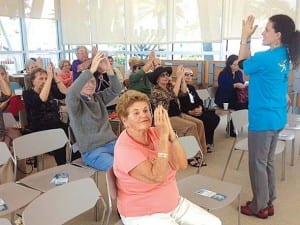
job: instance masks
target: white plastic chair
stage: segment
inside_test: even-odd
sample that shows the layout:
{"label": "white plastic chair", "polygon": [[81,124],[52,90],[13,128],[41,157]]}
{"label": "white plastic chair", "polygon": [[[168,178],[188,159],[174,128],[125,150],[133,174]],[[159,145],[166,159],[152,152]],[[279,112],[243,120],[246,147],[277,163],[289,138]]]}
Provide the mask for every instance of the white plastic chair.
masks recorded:
{"label": "white plastic chair", "polygon": [[[238,197],[238,209],[240,208],[240,194],[242,189],[241,185],[234,184],[222,181],[204,176],[197,174],[185,178],[178,181],[178,185],[181,195],[196,204],[204,208],[209,211],[222,208],[227,206],[233,202]],[[179,140],[185,151],[188,156],[194,156],[200,149],[199,145],[194,136],[186,136],[184,137],[180,137]],[[227,196],[221,201],[207,197],[196,193],[200,188],[202,188]],[[238,210],[238,224],[240,225],[240,211]]]}
{"label": "white plastic chair", "polygon": [[[68,139],[66,135],[63,130],[59,128],[60,129],[52,129],[43,131],[35,132],[25,135],[19,137],[13,140],[13,146],[15,158],[15,164],[17,164],[17,159],[24,159],[44,154],[60,148],[68,144]],[[76,180],[92,176],[94,174],[90,169],[84,168],[69,164],[66,164],[43,170],[28,176],[18,181],[18,182],[26,185],[40,191],[45,192],[55,187],[56,186],[50,183],[50,182],[56,173],[60,173],[64,172],[69,174],[69,181]],[[15,170],[15,176],[16,174],[16,168]]]}
{"label": "white plastic chair", "polygon": [[5,128],[16,127],[18,126],[18,124],[12,113],[3,113],[3,117]]}
{"label": "white plastic chair", "polygon": [[[0,211],[0,216],[5,216],[3,215],[11,214],[11,221],[13,221],[15,211],[23,207],[40,195],[41,192],[15,183],[14,182],[11,182],[0,185],[0,196],[8,206],[8,210]],[[11,154],[5,142],[0,142],[0,165],[3,165],[7,163],[10,159],[14,161],[15,160]]]}
{"label": "white plastic chair", "polygon": [[[233,144],[226,162],[224,170],[222,175],[221,180],[223,180],[227,171],[228,167],[232,154],[234,150],[241,150],[242,152],[241,156],[240,158],[236,169],[238,170],[242,159],[245,152],[248,151],[248,138],[246,134],[247,134],[248,120],[248,111],[249,110],[245,109],[244,110],[240,110],[232,112],[231,115],[236,134]],[[280,179],[284,180],[285,178],[285,148],[286,144],[285,141],[282,141],[278,140],[275,152],[275,155],[282,153],[282,178]]]}
{"label": "white plastic chair", "polygon": [[[92,178],[85,178],[79,180],[73,181],[58,187],[52,189],[43,194],[29,204],[24,210],[22,214],[23,224],[26,225],[52,225],[56,224],[58,225],[63,224],[77,216],[94,207],[99,199],[105,204],[104,200],[95,183]],[[103,212],[103,219],[105,216],[105,209]]]}
{"label": "white plastic chair", "polygon": [[[202,98],[205,107],[208,108],[209,108],[211,100],[210,96],[207,89],[197,89],[196,91],[198,95],[200,98],[201,100]],[[208,100],[208,104],[207,102]]]}
{"label": "white plastic chair", "polygon": [[4,218],[0,218],[0,225],[12,225],[10,221],[8,219]]}
{"label": "white plastic chair", "polygon": [[178,139],[180,143],[184,148],[186,154],[186,158],[188,159],[192,158],[199,152],[200,152],[201,158],[201,162],[199,162],[199,166],[197,168],[197,173],[201,172],[200,171],[201,166],[203,158],[203,154],[201,149],[195,137],[193,136],[181,136],[183,137],[179,137]]}

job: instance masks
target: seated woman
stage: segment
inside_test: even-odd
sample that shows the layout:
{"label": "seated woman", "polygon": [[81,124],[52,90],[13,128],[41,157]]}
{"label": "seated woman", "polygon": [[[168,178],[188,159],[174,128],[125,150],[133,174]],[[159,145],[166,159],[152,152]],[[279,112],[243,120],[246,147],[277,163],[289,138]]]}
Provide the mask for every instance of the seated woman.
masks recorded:
{"label": "seated woman", "polygon": [[245,82],[244,82],[243,78],[243,74],[238,65],[238,56],[236,55],[230,55],[227,60],[225,68],[220,72],[218,79],[218,86],[215,98],[215,102],[219,107],[223,108],[223,103],[229,103],[229,108],[234,110],[247,109],[248,107],[248,102],[244,103],[242,103],[238,102],[237,97],[237,89],[242,89],[246,88]]}
{"label": "seated woman", "polygon": [[152,122],[152,118],[149,101],[146,95],[137,91],[129,90],[121,96],[116,107],[118,115],[126,128],[119,137],[115,147],[115,159],[113,169],[117,178],[116,182],[118,190],[117,202],[120,215],[122,220],[125,225],[148,225],[185,224],[220,225],[221,223],[218,218],[186,199],[180,196],[176,181],[176,170],[187,168],[187,163],[184,150],[177,138],[169,120],[167,111],[161,105],[156,108],[154,112],[154,123],[155,127],[151,127]]}
{"label": "seated woman", "polygon": [[71,69],[71,65],[69,60],[61,60],[59,64],[59,67],[61,71],[58,75],[58,78],[67,88],[71,86],[73,82],[73,77]]}
{"label": "seated woman", "polygon": [[[11,95],[12,93],[9,84],[7,73],[5,68],[1,64],[0,67],[0,141],[5,142],[10,150],[12,151],[12,140],[18,137],[22,135],[21,134],[20,130],[16,127],[5,127],[4,122],[3,115],[2,111],[3,112],[7,109],[10,103]],[[14,178],[13,173],[13,163],[14,162],[10,161],[9,162],[5,164],[0,166],[0,184],[5,183],[11,181],[13,181]],[[23,177],[26,172],[26,168],[25,161],[21,159],[18,163],[17,180]]]}
{"label": "seated woman", "polygon": [[187,85],[187,87],[188,95],[180,95],[179,98],[181,106],[182,111],[187,114],[199,119],[203,122],[205,131],[206,142],[207,146],[207,151],[208,153],[212,152],[213,145],[214,141],[214,132],[219,123],[220,119],[220,117],[213,111],[205,110],[202,99],[199,97],[193,85],[191,85],[193,75],[193,71],[189,68],[185,68],[184,73],[184,79]]}
{"label": "seated woman", "polygon": [[[170,77],[172,73],[172,67],[159,67],[155,69],[153,73],[148,76],[150,81],[154,84],[151,94],[151,98],[150,98],[152,106],[155,108],[161,105],[167,110],[172,126],[179,136],[189,136],[187,135],[195,136],[203,153],[207,152],[205,133],[204,126],[201,120],[188,115],[182,112],[179,105],[178,94],[187,95],[187,87],[185,82],[183,78],[184,74],[184,67],[181,65],[177,67],[176,77],[177,77],[175,85],[172,84]],[[200,152],[194,159],[189,160],[189,164],[192,166],[199,167]],[[206,165],[204,161],[203,165]]]}
{"label": "seated woman", "polygon": [[[112,129],[109,120],[108,113],[105,105],[121,93],[122,87],[115,73],[106,56],[100,52],[98,52],[92,61],[91,68],[82,72],[80,76],[76,80],[69,89],[66,98],[66,102],[70,120],[70,124],[72,128],[82,156],[83,162],[87,165],[92,167],[98,170],[105,171],[112,167],[114,155],[114,147],[117,138]],[[110,86],[100,92],[95,93],[96,81],[93,75],[100,66],[102,71],[106,71],[110,82]]]}
{"label": "seated woman", "polygon": [[12,113],[17,120],[18,118],[18,112],[25,109],[23,108],[25,108],[23,100],[21,98],[22,92],[22,88],[19,83],[15,82],[11,82],[9,81],[9,77],[7,73],[6,68],[2,65],[0,65],[0,74],[9,86],[9,87],[11,91],[11,96],[8,96],[4,97],[3,95],[1,96],[7,99],[1,103],[0,108],[1,111],[4,111]]}
{"label": "seated woman", "polygon": [[[63,83],[59,79],[54,71],[55,69],[53,64],[49,64],[47,71],[41,68],[37,68],[31,72],[30,77],[32,88],[23,92],[23,97],[27,113],[27,117],[29,125],[29,129],[34,132],[39,131],[51,129],[60,128],[64,129],[67,135],[67,124],[61,122],[59,113],[59,109],[57,99],[64,99],[67,89]],[[58,165],[66,164],[66,150],[64,146],[63,148],[56,150],[52,152]]]}

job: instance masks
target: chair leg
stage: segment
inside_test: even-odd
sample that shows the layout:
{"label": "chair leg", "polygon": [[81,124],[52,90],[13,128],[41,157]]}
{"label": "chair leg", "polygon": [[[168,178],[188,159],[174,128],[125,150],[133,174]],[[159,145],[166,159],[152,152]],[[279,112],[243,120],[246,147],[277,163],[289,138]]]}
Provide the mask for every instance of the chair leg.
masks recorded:
{"label": "chair leg", "polygon": [[241,195],[239,192],[238,199],[238,225],[240,225],[241,224],[240,219],[240,213],[241,215],[240,210],[240,195]]}
{"label": "chair leg", "polygon": [[291,161],[290,165],[293,166],[294,166],[294,161],[295,147],[295,137],[292,141],[292,145],[291,156]]}
{"label": "chair leg", "polygon": [[229,163],[230,159],[232,155],[234,148],[234,144],[233,147],[232,147],[226,162],[226,164],[222,175],[221,180],[225,180],[224,179]]}
{"label": "chair leg", "polygon": [[282,153],[282,176],[281,180],[284,181],[285,179],[285,163],[286,149],[286,144],[284,150]]}
{"label": "chair leg", "polygon": [[[107,206],[107,205],[104,200],[103,196],[101,195],[99,198],[99,199],[101,202],[103,206],[103,210],[101,222],[101,223],[99,224],[104,225],[104,221],[106,216]],[[108,218],[107,221],[108,223]],[[98,202],[99,204],[99,201]]]}
{"label": "chair leg", "polygon": [[239,170],[240,165],[244,154],[244,151],[243,151],[239,160],[238,164],[236,168],[236,170]]}
{"label": "chair leg", "polygon": [[[99,212],[98,214],[99,210],[99,206],[98,202],[97,202],[94,208],[95,212],[94,210],[95,214],[95,219],[98,223],[99,219]],[[94,177],[95,182],[98,188],[99,188],[98,183],[98,172],[95,172]]]}

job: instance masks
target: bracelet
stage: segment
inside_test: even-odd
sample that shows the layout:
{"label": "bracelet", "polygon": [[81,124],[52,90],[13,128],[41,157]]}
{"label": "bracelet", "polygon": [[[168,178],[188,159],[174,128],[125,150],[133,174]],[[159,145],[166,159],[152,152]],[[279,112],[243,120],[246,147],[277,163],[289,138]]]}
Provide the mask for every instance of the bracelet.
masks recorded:
{"label": "bracelet", "polygon": [[163,152],[158,152],[157,157],[159,158],[163,158],[168,159],[168,155],[170,154]]}
{"label": "bracelet", "polygon": [[246,42],[242,40],[240,41],[240,45],[250,45],[251,41],[252,40],[247,40]]}

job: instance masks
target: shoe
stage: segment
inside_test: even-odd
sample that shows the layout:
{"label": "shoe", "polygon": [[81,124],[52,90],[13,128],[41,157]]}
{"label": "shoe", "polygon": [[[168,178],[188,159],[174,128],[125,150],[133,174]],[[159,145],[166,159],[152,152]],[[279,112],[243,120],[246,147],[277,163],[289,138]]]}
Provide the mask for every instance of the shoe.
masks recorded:
{"label": "shoe", "polygon": [[[267,209],[268,207],[268,216],[273,216],[274,214],[274,206],[271,204],[272,205],[268,205]],[[251,201],[247,201],[246,204],[248,207],[251,203]]]}
{"label": "shoe", "polygon": [[201,166],[201,167],[206,166],[207,166],[207,164],[204,159],[202,160],[201,159],[201,157],[193,157],[200,163],[202,161]]}
{"label": "shoe", "polygon": [[212,147],[208,146],[207,147],[207,153],[212,153],[213,151]]}
{"label": "shoe", "polygon": [[190,158],[192,159],[187,159],[189,165],[193,167],[200,167],[200,165],[199,161],[195,158]]}
{"label": "shoe", "polygon": [[265,207],[267,208],[260,210],[256,215],[247,204],[247,202],[245,206],[241,206],[241,209],[240,210],[242,214],[250,216],[255,216],[259,218],[264,219],[268,218],[268,207]]}

